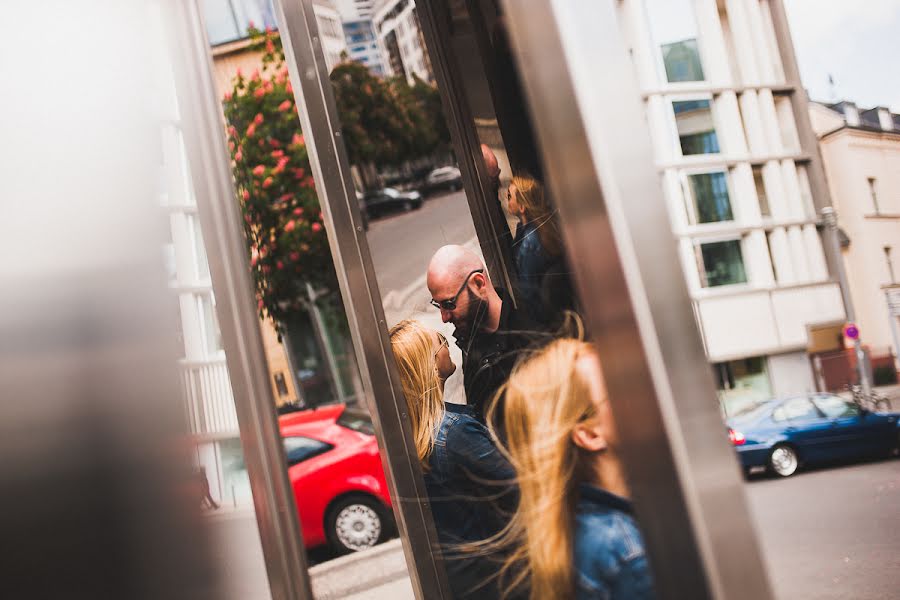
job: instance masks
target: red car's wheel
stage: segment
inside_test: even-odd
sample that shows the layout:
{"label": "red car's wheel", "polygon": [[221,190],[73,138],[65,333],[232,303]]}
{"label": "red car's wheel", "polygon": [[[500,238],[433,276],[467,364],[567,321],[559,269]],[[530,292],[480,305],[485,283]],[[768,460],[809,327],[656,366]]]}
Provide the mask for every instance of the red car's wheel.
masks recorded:
{"label": "red car's wheel", "polygon": [[381,502],[371,496],[361,495],[353,495],[342,498],[329,509],[326,518],[325,529],[329,544],[338,553],[354,552],[370,548],[386,539],[390,527],[388,514]]}

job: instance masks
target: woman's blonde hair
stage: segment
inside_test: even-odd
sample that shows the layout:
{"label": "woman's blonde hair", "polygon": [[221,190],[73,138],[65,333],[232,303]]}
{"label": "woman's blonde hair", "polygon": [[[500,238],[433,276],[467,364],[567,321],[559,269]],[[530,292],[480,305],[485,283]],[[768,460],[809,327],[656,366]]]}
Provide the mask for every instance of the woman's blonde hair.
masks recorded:
{"label": "woman's blonde hair", "polygon": [[537,232],[545,251],[551,256],[558,256],[562,250],[562,244],[558,224],[555,213],[551,208],[545,195],[543,185],[537,180],[526,174],[512,176],[511,184],[515,186],[517,195],[516,200],[523,210],[526,222],[536,224]]}
{"label": "woman's blonde hair", "polygon": [[[578,359],[593,352],[591,345],[576,339],[558,339],[517,366],[505,387],[503,422],[506,439],[505,452],[516,471],[520,490],[519,506],[509,525],[500,535],[501,545],[508,546],[511,552],[504,568],[504,573],[514,573],[509,590],[528,582],[532,600],[557,597],[561,598],[574,593],[573,562],[573,519],[578,485],[584,478],[581,451],[574,442],[571,434],[578,423],[595,416],[596,412],[587,383],[576,368]],[[494,426],[496,401],[488,411],[487,421]]]}
{"label": "woman's blonde hair", "polygon": [[432,332],[414,320],[404,320],[391,328],[389,334],[393,351],[399,369],[417,454],[423,468],[427,470],[437,431],[444,413],[443,392],[437,368]]}

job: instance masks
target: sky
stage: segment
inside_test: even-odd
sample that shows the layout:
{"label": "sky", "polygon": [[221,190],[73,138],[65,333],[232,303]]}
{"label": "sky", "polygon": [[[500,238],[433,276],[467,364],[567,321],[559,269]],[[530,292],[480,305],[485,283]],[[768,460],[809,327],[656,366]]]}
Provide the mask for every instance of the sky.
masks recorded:
{"label": "sky", "polygon": [[[886,106],[896,113],[900,113],[900,6],[900,0],[783,0],[788,14],[795,49],[804,86],[809,90],[811,99],[819,101],[849,100],[861,107]],[[828,82],[829,74],[834,78],[834,92]]]}

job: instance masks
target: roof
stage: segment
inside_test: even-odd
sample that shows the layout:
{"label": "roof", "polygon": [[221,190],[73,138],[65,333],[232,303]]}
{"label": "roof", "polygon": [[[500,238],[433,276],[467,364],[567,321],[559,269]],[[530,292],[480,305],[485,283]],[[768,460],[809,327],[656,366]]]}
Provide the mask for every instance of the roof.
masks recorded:
{"label": "roof", "polygon": [[[835,103],[812,102],[814,104],[830,110],[843,119],[843,125],[820,136],[823,138],[836,132],[845,129],[894,134],[900,135],[900,114],[893,113],[886,107],[877,106],[866,109],[861,109],[853,101],[843,100]],[[880,116],[881,112],[887,112],[889,128],[884,127]]]}

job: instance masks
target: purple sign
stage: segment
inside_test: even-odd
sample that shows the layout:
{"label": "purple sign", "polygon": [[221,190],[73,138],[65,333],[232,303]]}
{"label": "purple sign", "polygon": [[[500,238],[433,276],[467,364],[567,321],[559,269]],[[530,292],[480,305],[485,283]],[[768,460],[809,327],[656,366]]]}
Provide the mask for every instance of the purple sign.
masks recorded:
{"label": "purple sign", "polygon": [[855,340],[859,339],[859,330],[856,324],[852,323],[848,323],[844,328],[844,334],[848,339]]}

